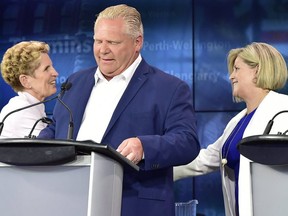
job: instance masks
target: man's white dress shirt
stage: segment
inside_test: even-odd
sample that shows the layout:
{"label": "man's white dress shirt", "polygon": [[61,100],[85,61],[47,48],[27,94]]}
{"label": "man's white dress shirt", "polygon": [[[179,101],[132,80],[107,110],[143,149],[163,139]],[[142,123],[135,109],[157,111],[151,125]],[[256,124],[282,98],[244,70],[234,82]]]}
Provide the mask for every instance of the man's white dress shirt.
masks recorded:
{"label": "man's white dress shirt", "polygon": [[103,75],[98,67],[95,74],[95,85],[93,88],[85,110],[80,128],[77,136],[77,140],[93,140],[94,142],[101,143],[101,141],[108,125],[115,109],[119,101],[130,81],[136,69],[140,63],[143,58],[139,55],[132,65],[129,66],[125,71],[118,75],[114,77],[108,82]]}

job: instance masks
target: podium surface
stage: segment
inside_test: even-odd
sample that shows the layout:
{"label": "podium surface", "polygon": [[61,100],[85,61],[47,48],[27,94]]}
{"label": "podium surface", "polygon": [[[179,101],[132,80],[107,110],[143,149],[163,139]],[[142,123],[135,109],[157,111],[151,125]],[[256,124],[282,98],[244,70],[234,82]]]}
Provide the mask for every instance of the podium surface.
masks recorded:
{"label": "podium surface", "polygon": [[[89,141],[85,142],[78,142],[63,140],[42,140],[20,139],[0,139],[0,204],[1,214],[12,216],[26,215],[33,216],[61,216],[65,215],[74,216],[120,216],[121,210],[123,170],[130,169],[139,170],[139,167],[131,162],[109,146],[95,143]],[[39,154],[37,157],[35,153]]]}
{"label": "podium surface", "polygon": [[241,154],[251,160],[258,163],[268,165],[281,165],[288,164],[288,136],[284,135],[257,135],[244,138],[238,143],[237,147],[240,153]]}

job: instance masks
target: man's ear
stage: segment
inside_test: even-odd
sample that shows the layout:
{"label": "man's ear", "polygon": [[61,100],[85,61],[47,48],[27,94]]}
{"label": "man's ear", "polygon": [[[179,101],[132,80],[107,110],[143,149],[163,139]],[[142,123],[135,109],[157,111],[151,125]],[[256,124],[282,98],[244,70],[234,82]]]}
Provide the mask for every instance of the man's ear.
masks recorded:
{"label": "man's ear", "polygon": [[19,80],[23,87],[27,89],[30,89],[31,87],[29,76],[25,75],[26,74],[22,74],[19,76]]}
{"label": "man's ear", "polygon": [[142,37],[141,35],[137,37],[135,41],[136,45],[137,52],[141,52],[140,51],[143,45],[143,35]]}

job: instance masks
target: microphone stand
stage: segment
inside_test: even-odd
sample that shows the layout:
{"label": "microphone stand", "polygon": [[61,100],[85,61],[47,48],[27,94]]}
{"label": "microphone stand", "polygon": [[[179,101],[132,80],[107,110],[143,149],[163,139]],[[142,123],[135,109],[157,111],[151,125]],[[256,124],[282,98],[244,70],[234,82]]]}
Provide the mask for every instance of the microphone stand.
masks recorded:
{"label": "microphone stand", "polygon": [[34,123],[34,124],[28,136],[26,137],[29,138],[34,138],[37,136],[33,135],[32,137],[32,134],[37,124],[41,121],[44,123],[49,124],[53,123],[51,122],[53,121],[49,118],[47,117],[43,117],[39,119]]}
{"label": "microphone stand", "polygon": [[74,123],[73,119],[72,112],[68,106],[62,101],[62,98],[61,100],[59,96],[58,100],[69,112],[70,116],[68,128],[67,138],[68,140],[72,140],[73,138]]}
{"label": "microphone stand", "polygon": [[7,117],[14,113],[22,110],[27,109],[31,107],[36,106],[40,104],[48,102],[53,100],[59,97],[58,95],[56,96],[51,98],[43,101],[38,102],[38,103],[33,104],[23,107],[17,109],[12,111],[5,116],[4,117],[2,120],[2,122],[0,122],[0,135],[1,135],[4,125],[4,121],[5,121]]}
{"label": "microphone stand", "polygon": [[[274,121],[275,118],[279,115],[283,113],[288,112],[288,110],[284,110],[282,111],[281,111],[275,114],[271,120],[269,120],[268,124],[267,124],[265,129],[263,133],[263,135],[268,135],[270,132],[272,128]],[[288,132],[286,131],[283,133],[285,134]]]}
{"label": "microphone stand", "polygon": [[73,136],[74,124],[72,112],[70,108],[65,104],[61,98],[62,98],[62,97],[66,90],[67,91],[72,87],[72,83],[68,82],[68,80],[66,80],[66,82],[61,85],[62,94],[60,94],[58,98],[57,98],[60,103],[68,110],[70,116],[69,121],[68,127],[67,138],[69,140],[73,140]]}

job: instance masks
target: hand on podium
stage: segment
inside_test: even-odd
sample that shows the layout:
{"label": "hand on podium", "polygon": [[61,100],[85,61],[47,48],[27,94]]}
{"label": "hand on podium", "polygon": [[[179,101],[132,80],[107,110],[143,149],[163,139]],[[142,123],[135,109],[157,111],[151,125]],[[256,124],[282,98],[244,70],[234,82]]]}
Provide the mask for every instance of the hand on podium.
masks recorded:
{"label": "hand on podium", "polygon": [[137,138],[129,138],[125,140],[121,143],[117,149],[118,152],[131,161],[135,164],[137,164],[142,160],[143,156],[143,149],[142,144],[139,138],[135,137]]}

